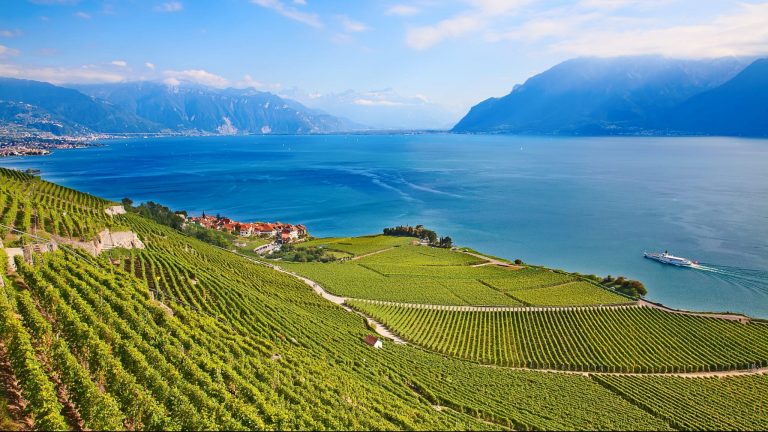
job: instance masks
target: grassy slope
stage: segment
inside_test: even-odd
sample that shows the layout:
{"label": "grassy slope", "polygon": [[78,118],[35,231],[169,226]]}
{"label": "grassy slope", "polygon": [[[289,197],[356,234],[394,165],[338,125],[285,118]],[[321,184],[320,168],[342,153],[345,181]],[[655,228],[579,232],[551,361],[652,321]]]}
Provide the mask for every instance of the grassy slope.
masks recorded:
{"label": "grassy slope", "polygon": [[[472,267],[485,261],[481,259],[459,252],[423,246],[403,245],[390,248],[392,243],[403,238],[380,236],[361,238],[366,251],[377,250],[382,252],[351,261],[325,264],[317,263],[280,263],[285,266],[317,281],[333,294],[353,298],[412,303],[451,305],[489,305],[512,306],[535,305],[587,305],[629,303],[628,299],[589,283],[576,281],[576,276],[533,268],[518,269],[495,266]],[[315,244],[322,244],[322,240],[315,240]],[[343,239],[347,244],[352,242],[348,239]]]}
{"label": "grassy slope", "polygon": [[353,300],[350,304],[381,322],[404,338],[443,353],[486,363],[517,367],[613,372],[690,372],[746,369],[753,365],[768,366],[768,324],[746,324],[718,319],[668,313],[656,309],[635,307],[621,309],[479,312],[462,312],[382,305]]}
{"label": "grassy slope", "polygon": [[[104,395],[120,401],[120,413],[129,424],[140,415],[129,409],[133,404],[155,402],[163,427],[214,427],[430,429],[533,428],[558,429],[667,429],[670,421],[651,415],[589,378],[489,368],[410,347],[387,344],[377,352],[359,341],[368,332],[360,318],[320,299],[304,284],[131,214],[111,221],[134,229],[149,248],[132,252],[114,266],[105,256],[95,259],[60,253],[47,255],[33,267],[22,267],[23,284],[5,287],[5,295],[15,299],[28,286],[36,304],[45,315],[24,313],[24,324],[33,335],[33,323],[45,318],[70,346],[68,355],[76,357],[94,382],[104,386]],[[736,384],[729,393],[728,397],[748,403],[756,399],[752,386]],[[43,359],[52,355],[45,349],[50,339],[38,337],[33,341]],[[54,216],[63,212],[60,203],[48,201],[46,210]],[[20,193],[17,185],[0,181],[2,192]],[[113,346],[96,357],[87,354],[98,346]],[[92,208],[94,227],[101,218],[98,205]],[[663,412],[676,417],[691,416],[693,412]],[[711,400],[720,397],[717,388],[708,393]],[[127,398],[121,393],[127,388],[136,389]],[[77,410],[88,412],[87,400]],[[432,405],[447,407],[437,411]],[[34,190],[26,196],[36,198]],[[115,381],[120,376],[130,381]]]}

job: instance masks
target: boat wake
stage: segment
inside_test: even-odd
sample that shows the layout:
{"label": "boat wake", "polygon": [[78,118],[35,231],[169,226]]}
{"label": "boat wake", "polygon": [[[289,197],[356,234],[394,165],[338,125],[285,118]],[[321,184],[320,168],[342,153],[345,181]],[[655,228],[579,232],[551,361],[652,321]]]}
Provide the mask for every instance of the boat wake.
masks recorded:
{"label": "boat wake", "polygon": [[731,266],[724,266],[706,263],[690,265],[690,268],[706,272],[711,276],[715,278],[735,286],[746,288],[754,292],[768,294],[768,271],[749,269]]}

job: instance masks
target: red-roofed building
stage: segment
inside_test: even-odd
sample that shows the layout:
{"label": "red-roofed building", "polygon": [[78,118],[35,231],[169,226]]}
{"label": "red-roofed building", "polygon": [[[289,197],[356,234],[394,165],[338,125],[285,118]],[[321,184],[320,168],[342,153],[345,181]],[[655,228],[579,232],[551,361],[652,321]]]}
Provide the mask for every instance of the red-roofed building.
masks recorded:
{"label": "red-roofed building", "polygon": [[383,343],[380,339],[373,335],[368,335],[363,338],[364,342],[369,345],[377,349],[379,349],[383,348]]}
{"label": "red-roofed building", "polygon": [[261,222],[249,223],[243,223],[224,217],[214,217],[203,214],[203,216],[197,217],[190,217],[187,219],[190,223],[194,223],[206,228],[229,232],[244,237],[258,236],[261,237],[275,237],[278,242],[287,243],[294,241],[307,236],[308,232],[304,225],[297,225],[285,224],[280,222],[270,223]]}

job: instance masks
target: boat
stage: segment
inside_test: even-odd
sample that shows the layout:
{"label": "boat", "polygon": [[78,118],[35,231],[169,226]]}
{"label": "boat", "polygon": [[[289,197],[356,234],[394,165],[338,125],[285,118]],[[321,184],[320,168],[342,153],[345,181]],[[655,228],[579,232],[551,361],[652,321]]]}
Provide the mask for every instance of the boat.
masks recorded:
{"label": "boat", "polygon": [[699,263],[695,262],[686,258],[674,256],[665,251],[664,253],[652,252],[650,253],[644,252],[644,257],[650,259],[655,260],[662,263],[671,265],[689,267]]}

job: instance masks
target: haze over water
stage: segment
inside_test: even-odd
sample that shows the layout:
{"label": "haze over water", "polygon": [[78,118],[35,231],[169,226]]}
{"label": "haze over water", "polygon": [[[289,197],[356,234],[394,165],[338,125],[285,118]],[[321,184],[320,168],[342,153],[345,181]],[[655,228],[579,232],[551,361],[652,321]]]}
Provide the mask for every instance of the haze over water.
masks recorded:
{"label": "haze over water", "polygon": [[[55,152],[52,156],[1,159],[0,166],[42,169],[42,178],[111,199],[153,200],[176,209],[225,215],[242,221],[271,220],[306,224],[314,236],[343,236],[379,233],[383,227],[401,224],[423,224],[453,238],[455,242],[491,254],[584,273],[623,275],[645,282],[649,299],[674,307],[696,310],[740,312],[768,318],[768,141],[727,138],[559,138],[434,134],[408,135],[261,136],[145,139],[110,141],[106,147]],[[665,251],[705,263],[708,271],[678,268],[643,259],[643,251]]]}

